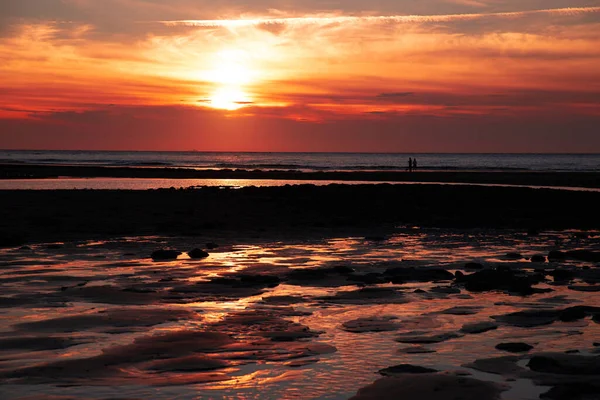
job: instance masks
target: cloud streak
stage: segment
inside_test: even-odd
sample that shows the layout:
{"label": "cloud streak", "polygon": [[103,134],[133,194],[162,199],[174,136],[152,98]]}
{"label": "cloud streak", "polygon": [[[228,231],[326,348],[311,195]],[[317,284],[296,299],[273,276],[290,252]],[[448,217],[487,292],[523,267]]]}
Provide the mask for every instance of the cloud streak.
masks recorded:
{"label": "cloud streak", "polygon": [[168,26],[209,27],[225,27],[229,28],[265,25],[322,25],[356,23],[376,24],[397,23],[432,23],[462,21],[471,21],[486,18],[516,18],[533,15],[549,15],[572,16],[595,13],[600,13],[600,7],[569,7],[564,8],[509,12],[436,15],[400,15],[378,16],[356,16],[322,15],[280,18],[271,18],[267,17],[261,18],[216,20],[191,20],[157,21],[162,24]]}

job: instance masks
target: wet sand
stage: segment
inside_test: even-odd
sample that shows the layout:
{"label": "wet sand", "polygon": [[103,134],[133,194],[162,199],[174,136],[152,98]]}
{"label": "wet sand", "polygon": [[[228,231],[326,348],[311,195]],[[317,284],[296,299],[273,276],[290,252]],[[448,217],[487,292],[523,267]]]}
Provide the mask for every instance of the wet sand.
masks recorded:
{"label": "wet sand", "polygon": [[[248,237],[213,243],[214,237],[133,237],[96,241],[77,241],[0,250],[0,316],[0,394],[3,399],[103,399],[210,399],[229,398],[252,399],[342,399],[419,398],[437,400],[460,397],[466,399],[594,399],[598,392],[600,315],[595,289],[600,287],[598,231],[547,231],[532,237],[515,231],[405,228],[384,240],[360,238],[266,240]],[[153,261],[150,255],[160,247],[181,252],[175,260]],[[199,246],[210,254],[203,259],[192,259],[185,253]]]}
{"label": "wet sand", "polygon": [[394,171],[322,171],[314,172],[271,170],[199,170],[188,168],[107,167],[93,166],[26,165],[16,164],[0,164],[0,179],[45,178],[68,177],[88,178],[103,177],[127,178],[202,179],[223,179],[292,180],[315,181],[319,180],[334,181],[410,182],[436,182],[459,183],[499,184],[534,186],[579,187],[600,188],[600,172],[555,172],[509,171],[435,171],[419,170],[413,173]]}
{"label": "wet sand", "polygon": [[319,187],[309,185],[284,187],[230,189],[208,188],[193,190],[105,191],[0,191],[3,206],[0,213],[0,243],[8,245],[41,241],[59,241],[120,235],[181,234],[198,236],[215,234],[252,236],[276,239],[294,236],[318,237],[343,234],[370,236],[381,236],[393,232],[396,226],[414,226],[469,228],[504,228],[535,232],[541,229],[593,229],[600,226],[600,215],[597,211],[600,193],[516,188],[423,185],[410,186],[381,184],[356,186],[334,185]]}

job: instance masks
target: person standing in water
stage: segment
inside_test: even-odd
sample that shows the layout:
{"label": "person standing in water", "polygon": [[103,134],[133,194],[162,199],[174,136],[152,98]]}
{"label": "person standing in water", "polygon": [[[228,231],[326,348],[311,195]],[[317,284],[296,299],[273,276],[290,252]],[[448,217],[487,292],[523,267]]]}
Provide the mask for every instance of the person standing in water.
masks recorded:
{"label": "person standing in water", "polygon": [[415,171],[417,170],[417,160],[415,157],[412,162],[412,170]]}
{"label": "person standing in water", "polygon": [[413,165],[413,161],[412,158],[409,158],[408,165],[408,172],[412,172]]}

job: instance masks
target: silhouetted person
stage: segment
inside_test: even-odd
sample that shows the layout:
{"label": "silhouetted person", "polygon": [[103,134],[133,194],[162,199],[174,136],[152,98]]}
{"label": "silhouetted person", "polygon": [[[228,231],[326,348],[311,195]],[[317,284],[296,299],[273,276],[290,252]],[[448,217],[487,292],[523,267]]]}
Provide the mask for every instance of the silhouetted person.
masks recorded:
{"label": "silhouetted person", "polygon": [[415,159],[417,158],[413,159],[412,166],[412,168],[415,172],[417,169],[417,159]]}
{"label": "silhouetted person", "polygon": [[409,158],[408,165],[408,171],[411,172],[412,172],[413,164],[412,158]]}

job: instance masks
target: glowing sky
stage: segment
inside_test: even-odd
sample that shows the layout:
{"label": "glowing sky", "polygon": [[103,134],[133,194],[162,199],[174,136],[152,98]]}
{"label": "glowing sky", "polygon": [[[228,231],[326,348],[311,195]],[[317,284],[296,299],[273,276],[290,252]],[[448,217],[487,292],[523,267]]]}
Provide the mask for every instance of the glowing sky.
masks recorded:
{"label": "glowing sky", "polygon": [[216,0],[8,0],[0,2],[0,148],[186,150],[463,152],[600,152],[600,0]]}

